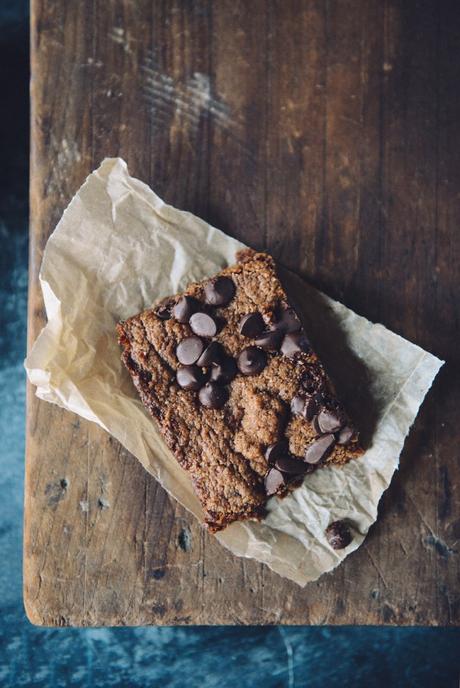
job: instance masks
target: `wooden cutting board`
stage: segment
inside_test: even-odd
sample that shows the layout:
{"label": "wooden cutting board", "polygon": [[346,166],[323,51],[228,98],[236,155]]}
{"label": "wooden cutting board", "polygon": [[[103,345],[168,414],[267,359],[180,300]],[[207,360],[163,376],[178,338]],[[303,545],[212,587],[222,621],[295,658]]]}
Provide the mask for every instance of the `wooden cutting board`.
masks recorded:
{"label": "wooden cutting board", "polygon": [[401,459],[401,468],[381,503],[380,516],[362,547],[335,571],[302,589],[253,561],[232,557],[162,490],[135,459],[101,429],[35,397],[28,389],[24,567],[25,603],[30,621],[42,625],[242,624],[455,624],[459,623],[460,501],[458,458],[459,359],[457,294],[460,160],[459,15],[456,2],[389,0],[293,0],[97,1],[32,0],[32,113],[29,347],[45,322],[38,273],[46,240],[77,188],[105,156],[123,156],[132,174],[150,183],[167,202],[191,211],[252,246],[270,251],[277,259],[369,319],[379,321],[447,361],[412,430]]}

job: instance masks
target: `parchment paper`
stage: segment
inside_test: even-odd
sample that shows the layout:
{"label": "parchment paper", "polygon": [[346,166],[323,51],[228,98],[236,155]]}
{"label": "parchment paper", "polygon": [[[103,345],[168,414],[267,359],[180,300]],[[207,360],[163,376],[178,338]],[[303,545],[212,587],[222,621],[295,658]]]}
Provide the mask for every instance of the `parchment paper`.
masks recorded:
{"label": "parchment paper", "polygon": [[[138,313],[161,297],[172,294],[234,262],[235,254],[243,245],[193,215],[166,205],[147,185],[129,176],[124,160],[107,158],[77,192],[46,245],[40,276],[48,320],[25,362],[30,381],[37,387],[37,396],[99,424],[132,452],[169,493],[201,521],[201,510],[189,479],[164,444],[154,424],[139,401],[127,372],[122,365],[114,328],[117,321]],[[425,395],[443,362],[388,330],[361,317],[339,303],[328,298],[291,275],[287,277],[306,322],[308,334],[331,373],[339,391],[369,446],[364,456],[341,468],[325,468],[306,477],[303,486],[284,499],[272,498],[268,503],[269,514],[262,523],[234,523],[215,537],[237,556],[252,557],[302,586],[330,570],[361,544],[370,526],[376,519],[378,502],[396,470],[403,443]],[[333,551],[323,535],[330,521],[347,518],[354,527],[354,540],[345,550]]]}

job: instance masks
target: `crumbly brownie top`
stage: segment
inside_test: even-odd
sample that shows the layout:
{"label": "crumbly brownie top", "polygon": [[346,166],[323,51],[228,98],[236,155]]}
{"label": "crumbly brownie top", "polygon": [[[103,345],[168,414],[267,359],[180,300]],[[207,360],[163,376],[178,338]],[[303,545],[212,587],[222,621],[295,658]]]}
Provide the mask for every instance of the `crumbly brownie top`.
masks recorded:
{"label": "crumbly brownie top", "polygon": [[341,464],[362,453],[355,430],[346,415],[318,358],[311,348],[297,315],[289,304],[276,272],[274,262],[268,255],[247,250],[239,253],[237,264],[224,270],[212,279],[190,285],[182,294],[168,299],[116,326],[125,362],[145,406],[158,423],[163,436],[179,462],[190,474],[210,531],[217,531],[236,519],[262,518],[267,498],[274,494],[282,495],[300,483],[305,474],[327,463]]}

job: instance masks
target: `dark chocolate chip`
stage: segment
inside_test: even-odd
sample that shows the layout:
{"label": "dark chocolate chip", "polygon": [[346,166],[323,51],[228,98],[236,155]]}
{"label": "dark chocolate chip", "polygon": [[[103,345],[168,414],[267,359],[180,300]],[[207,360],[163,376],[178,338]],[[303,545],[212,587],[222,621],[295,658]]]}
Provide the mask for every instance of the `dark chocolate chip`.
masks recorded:
{"label": "dark chocolate chip", "polygon": [[277,329],[285,333],[290,333],[299,331],[301,328],[301,324],[299,319],[297,315],[294,310],[290,307],[278,309],[275,314],[275,321],[274,323]]}
{"label": "dark chocolate chip", "polygon": [[263,318],[259,312],[254,312],[246,315],[240,320],[239,325],[239,330],[241,334],[247,337],[254,338],[261,334],[263,332],[265,325]]}
{"label": "dark chocolate chip", "polygon": [[225,306],[231,301],[235,293],[235,285],[233,280],[227,277],[219,277],[212,280],[207,283],[204,288],[205,300],[207,304],[215,306]]}
{"label": "dark chocolate chip", "polygon": [[306,402],[306,398],[297,394],[291,401],[290,407],[293,414],[298,415],[304,415],[305,408]]}
{"label": "dark chocolate chip", "polygon": [[269,465],[274,465],[275,461],[280,458],[289,454],[289,449],[287,440],[283,440],[267,447],[265,451],[265,457]]}
{"label": "dark chocolate chip", "polygon": [[188,322],[192,314],[197,310],[198,306],[198,302],[193,297],[187,296],[181,296],[174,306],[172,310],[172,314],[175,319],[179,322],[184,324]]}
{"label": "dark chocolate chip", "polygon": [[328,541],[332,548],[337,550],[345,548],[351,543],[353,538],[347,525],[344,521],[334,521],[326,529],[325,533]]}
{"label": "dark chocolate chip", "polygon": [[317,395],[307,398],[305,405],[304,411],[304,415],[307,420],[311,421],[317,412],[318,410],[318,404]]}
{"label": "dark chocolate chip", "polygon": [[285,485],[285,480],[283,474],[275,468],[271,468],[265,477],[264,484],[265,482],[265,489],[267,496],[274,495],[279,489]]}
{"label": "dark chocolate chip", "polygon": [[154,312],[157,317],[162,320],[167,320],[171,318],[172,314],[173,303],[171,300],[167,300],[161,302],[155,307]]}
{"label": "dark chocolate chip", "polygon": [[282,333],[274,328],[273,329],[269,329],[263,332],[255,339],[255,343],[260,347],[265,350],[270,351],[278,351],[281,345]]}
{"label": "dark chocolate chip", "polygon": [[267,363],[267,358],[265,352],[261,349],[253,346],[243,349],[239,355],[237,360],[238,368],[243,375],[257,375],[264,369]]}
{"label": "dark chocolate chip", "polygon": [[315,464],[326,458],[333,447],[335,442],[334,435],[328,434],[317,439],[307,447],[304,456],[304,460],[308,463]]}
{"label": "dark chocolate chip", "polygon": [[176,378],[179,386],[185,389],[198,390],[206,383],[207,375],[202,370],[202,369],[195,365],[188,366],[179,367],[176,373]]}
{"label": "dark chocolate chip", "polygon": [[308,465],[302,460],[288,456],[282,456],[276,460],[275,467],[279,470],[290,475],[300,475],[306,473],[308,469]]}
{"label": "dark chocolate chip", "polygon": [[204,345],[201,339],[195,336],[190,336],[182,340],[176,347],[176,355],[180,363],[184,365],[191,365],[197,362],[203,351]]}
{"label": "dark chocolate chip", "polygon": [[219,409],[224,405],[228,398],[228,392],[226,388],[214,382],[207,382],[200,390],[198,395],[201,403],[204,406],[211,409]]}
{"label": "dark chocolate chip", "polygon": [[314,396],[306,396],[296,395],[291,402],[291,411],[296,415],[300,415],[310,421],[312,420],[318,408],[317,401]]}
{"label": "dark chocolate chip", "polygon": [[310,350],[310,346],[308,341],[304,334],[300,332],[286,334],[282,342],[281,348],[281,352],[286,356],[291,357],[298,353],[303,352],[308,353]]}
{"label": "dark chocolate chip", "polygon": [[322,433],[332,433],[337,432],[341,428],[343,424],[335,413],[327,409],[323,408],[319,413],[317,417],[317,423],[319,428]]}
{"label": "dark chocolate chip", "polygon": [[196,335],[209,338],[215,336],[217,329],[217,324],[215,320],[209,315],[205,313],[201,312],[195,312],[190,318],[189,323],[192,330]]}
{"label": "dark chocolate chip", "polygon": [[231,382],[236,376],[237,372],[237,366],[235,361],[231,356],[226,356],[218,363],[214,364],[211,370],[211,380],[212,380],[220,384],[227,384]]}
{"label": "dark chocolate chip", "polygon": [[222,345],[216,341],[212,341],[204,350],[197,362],[197,365],[205,367],[218,363],[222,359],[225,354]]}
{"label": "dark chocolate chip", "polygon": [[337,443],[340,445],[345,445],[349,443],[349,442],[352,438],[354,434],[354,430],[350,427],[349,426],[345,426],[345,427],[341,429],[338,435],[337,439]]}

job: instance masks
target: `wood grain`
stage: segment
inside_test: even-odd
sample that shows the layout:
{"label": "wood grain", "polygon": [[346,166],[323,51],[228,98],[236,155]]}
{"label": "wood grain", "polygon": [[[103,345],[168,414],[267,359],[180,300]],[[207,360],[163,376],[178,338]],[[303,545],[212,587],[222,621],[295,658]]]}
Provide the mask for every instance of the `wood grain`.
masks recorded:
{"label": "wood grain", "polygon": [[379,519],[363,546],[334,571],[302,590],[254,562],[232,557],[162,490],[133,457],[97,427],[28,394],[24,556],[24,599],[29,620],[40,625],[250,624],[388,624],[455,625],[459,623],[460,499],[458,460],[459,355],[458,334],[460,139],[460,11],[451,0],[263,0],[179,1],[82,0],[78,3],[32,0],[32,113],[29,347],[45,322],[37,275],[46,241],[67,203],[88,174],[106,156],[124,156],[132,174],[150,183],[165,200],[199,215],[252,246],[268,250],[284,264],[373,321],[379,321],[448,361],[427,399],[406,444],[399,473],[383,499]]}

